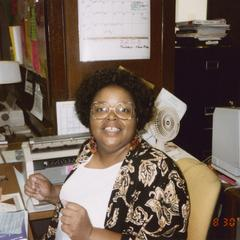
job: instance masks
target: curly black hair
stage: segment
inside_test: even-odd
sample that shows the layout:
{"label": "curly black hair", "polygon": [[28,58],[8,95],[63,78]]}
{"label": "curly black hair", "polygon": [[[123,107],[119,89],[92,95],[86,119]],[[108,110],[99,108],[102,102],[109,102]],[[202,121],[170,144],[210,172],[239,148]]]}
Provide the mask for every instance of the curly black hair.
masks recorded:
{"label": "curly black hair", "polygon": [[90,121],[90,109],[94,98],[99,91],[104,88],[108,86],[115,85],[120,87],[128,91],[132,98],[135,104],[136,110],[135,108],[137,119],[137,130],[141,130],[145,125],[151,118],[153,113],[154,95],[154,91],[145,84],[143,80],[135,75],[124,69],[120,68],[109,68],[105,69],[99,70],[82,81],[82,82],[76,93],[75,109],[79,119],[85,127],[89,127]]}

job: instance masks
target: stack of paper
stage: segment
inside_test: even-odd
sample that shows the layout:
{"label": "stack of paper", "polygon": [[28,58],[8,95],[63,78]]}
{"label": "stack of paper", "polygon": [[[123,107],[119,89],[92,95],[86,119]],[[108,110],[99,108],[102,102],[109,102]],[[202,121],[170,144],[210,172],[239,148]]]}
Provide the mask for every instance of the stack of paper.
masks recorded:
{"label": "stack of paper", "polygon": [[214,20],[196,20],[180,22],[176,23],[176,37],[179,38],[192,38],[197,39],[200,41],[219,41],[227,36],[228,33],[230,29],[230,25],[226,23],[226,19],[218,19]]}
{"label": "stack of paper", "polygon": [[6,194],[1,196],[0,207],[0,239],[3,240],[8,240],[12,239],[19,240],[27,240],[27,236],[28,218],[27,211],[25,211],[21,197],[19,193],[15,193],[11,194]]}
{"label": "stack of paper", "polygon": [[8,142],[3,134],[0,133],[0,146],[5,146],[9,143]]}

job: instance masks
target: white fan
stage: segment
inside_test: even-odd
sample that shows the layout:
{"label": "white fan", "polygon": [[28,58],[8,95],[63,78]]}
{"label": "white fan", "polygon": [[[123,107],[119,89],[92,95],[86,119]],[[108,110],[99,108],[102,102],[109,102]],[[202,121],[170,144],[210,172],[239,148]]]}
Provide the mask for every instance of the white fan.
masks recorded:
{"label": "white fan", "polygon": [[161,150],[165,151],[165,144],[170,141],[174,139],[177,135],[179,131],[180,127],[180,121],[186,110],[186,104],[177,98],[172,94],[163,88],[160,93],[155,102],[155,106],[156,110],[152,120],[146,124],[145,129],[142,135],[144,139],[157,148]]}

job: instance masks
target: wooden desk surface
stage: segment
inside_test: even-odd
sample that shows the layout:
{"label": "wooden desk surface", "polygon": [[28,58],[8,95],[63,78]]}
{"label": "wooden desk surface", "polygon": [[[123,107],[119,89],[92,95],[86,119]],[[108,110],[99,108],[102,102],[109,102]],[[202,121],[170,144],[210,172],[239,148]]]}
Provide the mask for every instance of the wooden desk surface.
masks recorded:
{"label": "wooden desk surface", "polygon": [[0,175],[3,176],[3,175],[7,177],[8,180],[6,181],[1,182],[1,185],[3,189],[3,194],[7,194],[11,193],[20,192],[20,190],[16,177],[13,167],[11,164],[0,164]]}

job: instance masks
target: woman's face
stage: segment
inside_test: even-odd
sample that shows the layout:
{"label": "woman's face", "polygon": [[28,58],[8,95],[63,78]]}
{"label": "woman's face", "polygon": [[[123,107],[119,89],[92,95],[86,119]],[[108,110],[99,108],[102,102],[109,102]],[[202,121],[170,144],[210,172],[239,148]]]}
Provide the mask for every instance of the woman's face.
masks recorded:
{"label": "woman's face", "polygon": [[[98,150],[103,150],[106,152],[114,152],[120,150],[128,145],[134,136],[136,131],[136,127],[135,106],[132,98],[128,92],[124,89],[120,87],[116,86],[109,86],[100,90],[96,95],[93,102],[101,105],[95,109],[96,116],[92,110],[91,112],[90,121],[90,127],[92,135],[95,137],[97,144]],[[128,106],[126,110],[131,110],[131,105],[133,110],[131,117],[127,119],[122,119],[121,117],[125,118],[124,115],[127,111],[120,107],[123,105],[118,105],[119,103],[123,103],[124,106]],[[96,118],[99,111],[101,115],[101,110],[105,110],[101,104],[108,106],[109,111],[104,113],[104,118]],[[117,104],[120,108],[116,108]],[[93,103],[91,109],[93,110]]]}

